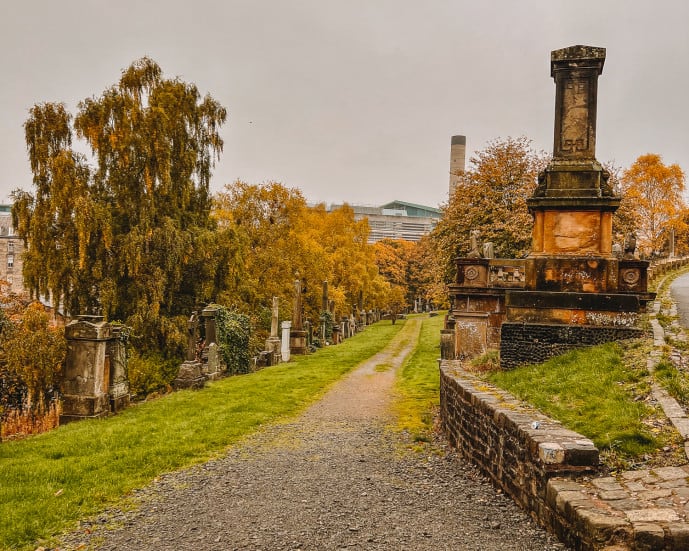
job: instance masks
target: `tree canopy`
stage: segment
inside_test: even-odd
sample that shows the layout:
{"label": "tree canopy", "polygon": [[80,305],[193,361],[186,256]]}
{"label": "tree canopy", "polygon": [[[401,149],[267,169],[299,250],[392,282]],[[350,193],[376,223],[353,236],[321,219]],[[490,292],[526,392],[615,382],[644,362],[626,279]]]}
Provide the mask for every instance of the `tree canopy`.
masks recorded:
{"label": "tree canopy", "polygon": [[456,186],[443,208],[443,217],[431,235],[436,249],[443,258],[447,270],[451,272],[454,257],[466,255],[470,250],[470,232],[475,229],[480,232],[482,242],[493,242],[496,256],[507,258],[522,257],[530,251],[532,236],[532,218],[528,211],[526,201],[532,194],[537,184],[538,173],[547,166],[548,158],[546,154],[534,150],[529,139],[525,137],[509,138],[490,141],[486,148],[477,152],[470,160],[470,168],[460,175]]}
{"label": "tree canopy", "polygon": [[[202,98],[195,85],[163,77],[161,68],[150,58],[142,58],[123,71],[120,81],[99,95],[80,102],[75,118],[60,103],[45,103],[34,106],[24,126],[34,186],[33,192],[14,191],[13,219],[19,235],[31,244],[24,260],[24,282],[33,294],[49,297],[56,307],[61,307],[69,314],[100,312],[110,319],[126,320],[151,346],[160,347],[167,336],[182,337],[170,319],[202,299],[211,300],[220,290],[223,278],[212,277],[215,287],[200,283],[196,270],[211,272],[221,268],[214,251],[222,245],[212,233],[210,182],[212,168],[224,145],[218,131],[226,119],[226,110],[209,95]],[[90,159],[71,148],[74,139],[83,140],[93,153]]]}
{"label": "tree canopy", "polygon": [[665,165],[658,154],[649,153],[641,156],[621,175],[620,184],[623,197],[623,203],[620,209],[626,212],[636,233],[639,248],[648,254],[661,253],[672,229],[680,233],[686,233],[686,207],[683,197],[685,186],[685,174],[677,164]]}

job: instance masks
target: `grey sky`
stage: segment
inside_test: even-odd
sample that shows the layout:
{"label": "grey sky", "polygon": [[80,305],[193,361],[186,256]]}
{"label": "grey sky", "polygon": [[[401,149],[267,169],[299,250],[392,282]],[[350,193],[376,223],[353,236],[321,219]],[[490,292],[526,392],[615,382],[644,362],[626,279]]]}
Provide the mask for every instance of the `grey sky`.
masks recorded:
{"label": "grey sky", "polygon": [[689,3],[684,0],[518,0],[424,0],[226,0],[2,0],[0,4],[0,69],[4,78],[0,93],[0,202],[13,188],[32,188],[21,127],[33,103],[62,100],[73,113],[79,100],[98,94],[118,80],[121,70],[145,54],[159,62],[165,74],[196,83],[203,95],[208,92],[228,109],[224,153],[214,172],[213,190],[238,178],[253,183],[275,180],[301,189],[309,201],[379,204],[397,199],[434,206],[447,200],[450,136],[465,133],[469,156],[496,137],[527,135],[538,149],[552,151],[554,84],[549,75],[549,51],[577,44],[607,47],[607,61],[599,83],[597,159],[626,167],[641,154],[653,152],[689,171]]}

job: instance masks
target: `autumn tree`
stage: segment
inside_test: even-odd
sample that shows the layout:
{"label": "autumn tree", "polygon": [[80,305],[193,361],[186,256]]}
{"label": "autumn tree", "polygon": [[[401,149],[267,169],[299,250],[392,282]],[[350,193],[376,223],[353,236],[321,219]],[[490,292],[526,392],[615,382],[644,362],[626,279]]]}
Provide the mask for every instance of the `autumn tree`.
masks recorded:
{"label": "autumn tree", "polygon": [[470,251],[470,231],[479,230],[482,242],[493,242],[496,255],[507,258],[523,256],[530,251],[532,231],[532,218],[528,211],[526,201],[532,194],[537,184],[538,173],[546,166],[548,159],[544,153],[535,151],[526,137],[512,138],[494,140],[470,159],[471,167],[460,176],[457,185],[443,208],[443,218],[432,233],[436,249],[443,258],[447,271],[452,272],[452,258],[465,255]]}
{"label": "autumn tree", "polygon": [[620,182],[624,205],[629,212],[628,216],[633,220],[639,248],[649,253],[658,253],[664,249],[664,242],[668,239],[670,231],[674,229],[681,233],[685,228],[684,216],[686,209],[682,194],[685,188],[685,174],[677,164],[665,165],[660,155],[650,153],[641,156],[623,173]]}
{"label": "autumn tree", "polygon": [[254,312],[269,307],[273,295],[279,297],[284,318],[290,318],[295,278],[300,278],[303,286],[303,302],[306,316],[314,322],[321,314],[322,282],[328,280],[329,296],[340,314],[348,314],[357,303],[361,292],[367,307],[379,307],[386,299],[390,290],[389,284],[378,272],[372,246],[368,244],[368,225],[365,220],[355,221],[353,210],[347,205],[329,212],[323,204],[309,206],[300,191],[275,182],[253,185],[238,181],[227,185],[216,197],[214,213],[220,228],[231,229],[236,235],[243,264],[241,268],[230,267],[230,283],[221,300],[248,312]]}
{"label": "autumn tree", "polygon": [[[148,346],[159,349],[184,341],[176,315],[185,314],[199,300],[214,300],[226,278],[217,271],[226,270],[226,241],[216,233],[210,215],[211,201],[209,183],[213,165],[224,145],[218,132],[226,117],[226,110],[208,95],[202,99],[196,85],[163,77],[160,66],[145,57],[124,70],[119,82],[98,96],[81,101],[74,119],[61,104],[46,103],[34,106],[24,128],[34,184],[33,192],[15,191],[13,217],[18,232],[30,245],[24,261],[25,284],[36,295],[44,295],[71,314],[102,311],[108,318],[127,321]],[[75,152],[71,144],[78,137],[91,148],[91,159]]]}

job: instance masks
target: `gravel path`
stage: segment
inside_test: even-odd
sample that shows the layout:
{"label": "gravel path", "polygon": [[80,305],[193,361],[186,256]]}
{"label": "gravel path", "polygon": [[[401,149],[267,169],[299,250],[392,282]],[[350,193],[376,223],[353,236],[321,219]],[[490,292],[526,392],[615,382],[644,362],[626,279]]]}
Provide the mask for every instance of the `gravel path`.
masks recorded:
{"label": "gravel path", "polygon": [[59,549],[148,550],[192,549],[215,550],[359,549],[364,550],[566,550],[564,546],[542,530],[441,441],[435,443],[432,450],[421,453],[406,449],[400,436],[385,429],[392,420],[389,408],[395,371],[417,338],[421,320],[409,319],[395,344],[366,362],[331,389],[323,398],[295,419],[268,428],[242,442],[220,459],[180,472],[166,474],[136,495],[141,506],[130,512],[111,510],[90,521],[82,521],[80,530],[66,537]]}

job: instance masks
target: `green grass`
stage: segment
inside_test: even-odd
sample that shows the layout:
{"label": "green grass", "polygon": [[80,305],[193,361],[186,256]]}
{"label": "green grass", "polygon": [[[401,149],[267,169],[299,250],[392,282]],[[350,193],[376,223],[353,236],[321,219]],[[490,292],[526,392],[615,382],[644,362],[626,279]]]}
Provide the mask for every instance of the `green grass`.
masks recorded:
{"label": "green grass", "polygon": [[125,497],[134,489],[147,485],[158,475],[203,461],[221,452],[242,437],[257,430],[261,425],[295,413],[316,399],[336,380],[389,343],[405,324],[399,320],[394,326],[389,322],[379,322],[340,345],[325,348],[313,355],[293,358],[294,361],[247,375],[227,378],[213,383],[199,391],[180,391],[155,401],[146,402],[107,419],[83,421],[67,425],[49,433],[19,441],[0,443],[0,547],[12,549],[34,548],[33,543],[49,538],[75,526],[76,520],[93,515]]}
{"label": "green grass", "polygon": [[575,351],[550,359],[542,364],[522,367],[513,370],[493,372],[486,377],[495,385],[508,391],[552,417],[559,420],[567,427],[590,437],[600,449],[613,449],[626,456],[633,458],[655,450],[661,443],[644,420],[655,415],[655,410],[640,400],[634,401],[635,396],[647,394],[649,388],[650,376],[641,362],[631,362],[625,356],[622,346],[616,342]]}
{"label": "green grass", "polygon": [[416,442],[425,442],[430,441],[433,424],[434,416],[439,404],[439,370],[437,360],[440,356],[439,336],[443,323],[443,315],[423,319],[419,342],[417,346],[404,363],[398,374],[396,385],[396,391],[395,410],[398,417],[397,424],[397,429],[401,431],[407,431]]}
{"label": "green grass", "polygon": [[686,374],[679,371],[675,366],[666,353],[655,367],[654,372],[654,377],[663,388],[674,398],[685,407],[689,406],[689,380]]}

